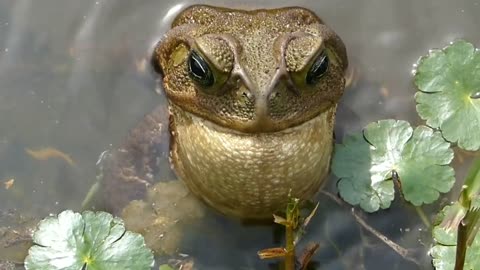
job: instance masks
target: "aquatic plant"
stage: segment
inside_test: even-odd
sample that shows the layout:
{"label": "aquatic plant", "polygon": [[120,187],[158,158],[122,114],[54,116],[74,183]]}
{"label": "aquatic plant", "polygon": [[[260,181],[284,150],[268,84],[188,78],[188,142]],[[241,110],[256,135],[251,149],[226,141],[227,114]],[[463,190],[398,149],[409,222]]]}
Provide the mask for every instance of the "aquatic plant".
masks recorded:
{"label": "aquatic plant", "polygon": [[146,247],[143,237],[139,234],[126,231],[123,221],[105,212],[96,212],[86,211],[80,214],[67,210],[54,217],[49,217],[41,221],[33,236],[34,245],[30,248],[29,253],[25,260],[25,269],[30,270],[40,269],[57,270],[76,270],[81,269],[90,270],[133,269],[137,270],[150,269],[154,264],[153,253]]}
{"label": "aquatic plant", "polygon": [[[360,132],[346,136],[342,144],[336,144],[331,170],[339,178],[338,187],[340,195],[345,201],[353,205],[358,205],[367,212],[373,212],[390,207],[396,192],[407,201],[417,206],[434,202],[443,193],[449,192],[455,181],[453,168],[449,165],[454,156],[452,147],[477,151],[480,147],[480,53],[467,41],[458,41],[441,50],[433,50],[420,59],[414,80],[419,91],[415,95],[417,113],[428,125],[412,128],[407,121],[389,119],[370,123]],[[146,246],[142,236],[125,230],[123,221],[107,213],[86,211],[80,214],[67,210],[54,217],[49,217],[40,222],[33,236],[34,243],[25,262],[26,269],[150,269],[154,266],[153,254]],[[435,244],[430,251],[434,266],[440,270],[480,269],[478,258],[480,254],[480,237],[478,237],[480,213],[480,159],[476,159],[471,167],[458,200],[451,205],[446,206],[438,215],[432,231]],[[286,247],[277,247],[258,251],[261,258],[284,258],[284,270],[298,269],[295,248],[299,238],[315,212],[316,208],[305,218],[301,218],[298,199],[290,198],[284,217],[274,216],[274,222],[285,226]],[[300,258],[300,269],[304,269],[319,246],[313,242]],[[172,270],[169,265],[161,265],[158,270]]]}
{"label": "aquatic plant", "polygon": [[[394,197],[394,184],[405,199],[416,206],[426,203],[432,203],[439,197],[439,193],[449,192],[454,183],[454,171],[449,165],[454,155],[449,143],[467,150],[478,150],[480,146],[480,81],[480,53],[471,43],[461,40],[452,43],[442,50],[433,50],[420,59],[414,80],[419,91],[415,95],[417,112],[429,127],[420,126],[413,130],[407,122],[395,120],[383,120],[367,125],[362,132],[346,136],[343,143],[336,145],[332,166],[333,173],[339,178],[338,187],[341,197],[350,204],[358,205],[367,212],[372,212],[389,207]],[[480,159],[475,161],[466,179],[458,201],[444,208],[439,214],[433,230],[433,237],[436,243],[430,252],[436,269],[446,270],[479,269],[480,243],[477,233],[480,228]]]}
{"label": "aquatic plant", "polygon": [[405,200],[416,206],[434,201],[438,198],[440,193],[445,193],[451,190],[455,180],[453,167],[448,166],[453,158],[453,153],[449,143],[444,141],[440,133],[422,125],[414,129],[405,121],[399,121],[390,119],[371,123],[365,127],[363,131],[346,137],[342,145],[337,143],[331,169],[335,175],[340,178],[338,185],[339,193],[344,200],[354,205],[359,204],[362,209],[368,212],[372,212],[389,207],[394,198],[394,184],[401,184],[401,192]]}
{"label": "aquatic plant", "polygon": [[308,265],[313,255],[319,247],[319,245],[315,243],[310,243],[303,251],[301,256],[297,257],[296,250],[296,246],[310,221],[315,214],[318,207],[318,203],[305,218],[300,214],[300,207],[301,201],[297,198],[289,197],[285,212],[285,218],[278,215],[273,215],[274,222],[285,227],[285,247],[278,247],[263,249],[258,252],[258,256],[262,259],[273,259],[280,258],[284,260],[283,270],[293,270],[297,269],[304,270]]}

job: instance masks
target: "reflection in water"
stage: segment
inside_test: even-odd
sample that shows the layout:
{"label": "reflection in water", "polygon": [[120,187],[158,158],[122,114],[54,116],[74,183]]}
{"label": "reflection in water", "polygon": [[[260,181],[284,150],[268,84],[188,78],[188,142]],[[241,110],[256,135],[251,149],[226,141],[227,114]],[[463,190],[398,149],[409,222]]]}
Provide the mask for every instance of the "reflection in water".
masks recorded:
{"label": "reflection in water", "polygon": [[95,30],[98,26],[99,17],[101,16],[104,5],[97,4],[100,2],[95,2],[95,5],[91,5],[89,9],[84,16],[82,24],[76,33],[74,33],[73,41],[70,46],[70,51],[75,59],[69,78],[68,89],[72,98],[78,95],[78,91],[82,90],[77,86],[82,85],[82,81],[89,78],[85,78],[85,73],[90,70],[91,58],[81,54],[82,50],[88,49],[93,47],[92,41],[94,40],[94,36]]}
{"label": "reflection in water", "polygon": [[185,4],[175,4],[166,12],[165,16],[161,17],[161,22],[160,20],[161,25],[167,25],[171,23],[175,17],[185,6],[186,8]]}
{"label": "reflection in water", "polygon": [[18,49],[22,47],[22,43],[21,34],[25,32],[27,27],[28,22],[24,18],[28,17],[30,11],[31,1],[27,0],[19,0],[11,9],[11,20],[3,22],[4,27],[1,28],[9,29],[2,38],[5,41],[3,50],[0,50],[0,74],[3,74],[5,68],[13,64],[14,64],[15,58],[18,57]]}
{"label": "reflection in water", "polygon": [[[0,179],[15,179],[15,184],[9,189],[0,188],[0,210],[14,208],[33,216],[44,216],[68,208],[77,210],[86,192],[95,180],[95,162],[102,151],[120,143],[133,126],[157,105],[164,103],[163,96],[153,93],[154,79],[147,73],[139,74],[135,62],[146,57],[153,44],[166,32],[173,17],[187,2],[144,0],[146,1],[2,0],[0,7]],[[372,0],[368,1],[328,0],[319,2],[303,0],[294,3],[314,10],[337,31],[346,44],[352,64],[358,68],[360,79],[355,86],[347,90],[340,107],[337,125],[337,138],[372,121],[389,117],[408,120],[414,124],[419,123],[415,113],[410,71],[413,63],[431,47],[442,47],[455,38],[462,37],[478,45],[480,41],[477,30],[480,8],[476,0],[451,1],[445,0],[414,1]],[[386,265],[390,268],[409,269],[415,268],[357,226],[346,210],[337,206],[327,199],[321,197],[321,206],[307,234],[307,239],[320,242],[320,250],[314,259],[321,263],[323,269],[355,269],[348,263],[365,261],[365,269],[384,269]],[[194,255],[205,269],[266,269],[265,263],[256,258],[257,250],[277,244],[281,241],[269,226],[246,226],[212,213],[187,241],[184,252]],[[398,200],[391,210],[366,216],[370,224],[405,247],[412,247],[422,253],[428,246],[429,232],[415,215],[415,211],[406,207]],[[53,147],[68,153],[78,166],[73,168],[61,160],[40,161],[29,158],[23,149]],[[290,1],[247,0],[235,4],[244,8],[292,5]],[[234,5],[224,0],[212,0],[209,4]],[[422,257],[423,269],[429,268],[428,258]],[[380,97],[379,90],[387,88],[389,95]],[[335,179],[328,189],[335,192]],[[168,170],[163,176],[168,179],[172,175]],[[465,162],[457,165],[457,169],[465,167]],[[5,226],[4,221],[0,219],[0,227]]]}

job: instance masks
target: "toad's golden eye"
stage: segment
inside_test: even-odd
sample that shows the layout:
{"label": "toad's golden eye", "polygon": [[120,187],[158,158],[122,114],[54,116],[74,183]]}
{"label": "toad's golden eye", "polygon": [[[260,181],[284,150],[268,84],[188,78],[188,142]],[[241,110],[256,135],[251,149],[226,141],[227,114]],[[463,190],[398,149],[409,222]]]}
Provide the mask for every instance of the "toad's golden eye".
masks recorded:
{"label": "toad's golden eye", "polygon": [[191,78],[200,85],[206,87],[212,86],[215,82],[214,76],[207,62],[199,53],[194,50],[192,50],[189,56],[188,63],[188,72]]}
{"label": "toad's golden eye", "polygon": [[316,59],[315,61],[308,72],[305,79],[307,84],[310,85],[316,84],[323,76],[328,70],[329,64],[329,59],[325,49]]}

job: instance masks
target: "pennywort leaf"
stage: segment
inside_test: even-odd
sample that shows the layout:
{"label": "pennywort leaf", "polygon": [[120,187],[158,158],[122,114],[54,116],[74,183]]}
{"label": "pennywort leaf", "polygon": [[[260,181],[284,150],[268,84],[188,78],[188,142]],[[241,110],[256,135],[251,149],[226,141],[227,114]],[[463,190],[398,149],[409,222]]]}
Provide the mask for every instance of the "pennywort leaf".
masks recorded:
{"label": "pennywort leaf", "polygon": [[480,103],[480,54],[471,43],[459,40],[442,50],[433,50],[426,56],[420,59],[415,76],[415,83],[419,90],[415,96],[417,104],[416,108],[419,115],[431,127],[440,129],[443,135],[448,141],[457,143],[459,147],[468,150],[478,150],[480,146]]}
{"label": "pennywort leaf", "polygon": [[332,165],[332,171],[339,178],[338,187],[341,197],[350,204],[358,205],[367,212],[372,212],[389,207],[391,202],[394,198],[394,184],[391,176],[396,175],[401,186],[401,190],[405,199],[415,205],[434,202],[438,197],[440,193],[448,192],[454,184],[454,170],[448,165],[454,157],[449,142],[445,142],[440,133],[424,126],[419,126],[414,130],[406,121],[388,120],[382,120],[377,122],[371,123],[364,128],[363,132],[347,136],[341,144],[336,144]]}
{"label": "pennywort leaf", "polygon": [[50,217],[41,221],[33,236],[34,245],[29,249],[29,254],[25,260],[25,266],[27,270],[45,269],[54,270],[58,269],[69,270],[77,270],[81,269],[90,270],[127,269],[144,270],[151,269],[154,263],[153,254],[146,246],[142,236],[125,230],[124,224],[122,220],[104,212],[95,212],[87,211],[82,214],[67,210],[54,217]]}

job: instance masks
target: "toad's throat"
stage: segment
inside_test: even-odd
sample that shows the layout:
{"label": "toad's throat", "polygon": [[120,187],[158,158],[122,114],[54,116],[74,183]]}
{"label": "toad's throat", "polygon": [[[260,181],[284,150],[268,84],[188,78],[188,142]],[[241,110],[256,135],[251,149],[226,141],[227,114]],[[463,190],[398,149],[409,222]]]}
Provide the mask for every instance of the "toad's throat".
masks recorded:
{"label": "toad's throat", "polygon": [[170,108],[171,114],[172,150],[171,157],[176,173],[183,180],[190,190],[214,208],[225,214],[245,218],[270,218],[272,213],[286,205],[289,193],[298,198],[307,199],[312,197],[319,189],[328,173],[333,140],[333,127],[336,105],[316,117],[298,126],[271,133],[246,133],[233,131],[193,115],[172,104]]}

